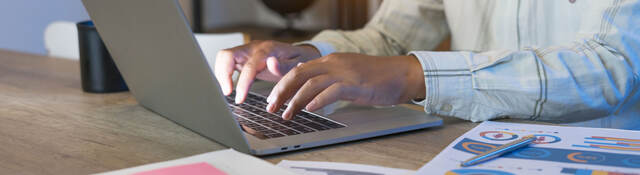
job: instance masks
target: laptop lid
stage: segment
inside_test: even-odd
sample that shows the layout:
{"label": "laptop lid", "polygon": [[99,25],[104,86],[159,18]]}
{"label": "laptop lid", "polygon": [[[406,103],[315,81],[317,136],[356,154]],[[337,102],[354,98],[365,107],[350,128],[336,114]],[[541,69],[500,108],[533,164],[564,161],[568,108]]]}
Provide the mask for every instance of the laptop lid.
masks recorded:
{"label": "laptop lid", "polygon": [[250,153],[248,144],[239,126],[228,109],[217,83],[189,27],[177,0],[83,0],[84,5],[95,24],[99,33],[131,91],[141,105],[189,129],[213,140],[242,152]]}

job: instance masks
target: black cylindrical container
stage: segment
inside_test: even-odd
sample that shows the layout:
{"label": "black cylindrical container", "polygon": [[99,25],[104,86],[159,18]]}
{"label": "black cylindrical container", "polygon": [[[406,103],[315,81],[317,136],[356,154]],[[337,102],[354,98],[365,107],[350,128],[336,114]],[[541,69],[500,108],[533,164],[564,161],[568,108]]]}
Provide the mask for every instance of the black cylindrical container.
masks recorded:
{"label": "black cylindrical container", "polygon": [[102,93],[126,91],[128,88],[99,35],[92,21],[77,22],[79,44],[80,68],[81,72],[82,88],[85,92]]}

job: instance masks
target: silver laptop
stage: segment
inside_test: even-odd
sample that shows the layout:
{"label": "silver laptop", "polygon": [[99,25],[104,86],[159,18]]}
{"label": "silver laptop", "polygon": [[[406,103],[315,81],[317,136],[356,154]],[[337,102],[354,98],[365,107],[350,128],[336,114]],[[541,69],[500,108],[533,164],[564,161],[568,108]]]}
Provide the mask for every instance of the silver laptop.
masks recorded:
{"label": "silver laptop", "polygon": [[84,5],[132,93],[142,106],[183,126],[206,137],[242,152],[258,155],[264,155],[356,140],[441,125],[442,119],[427,115],[423,112],[400,107],[379,108],[368,106],[346,106],[327,116],[323,116],[306,111],[301,112],[287,122],[279,117],[282,111],[272,114],[265,111],[266,102],[263,95],[269,93],[272,84],[261,82],[254,83],[251,93],[243,104],[228,103],[232,99],[223,95],[213,74],[190,29],[177,0],[83,0]]}

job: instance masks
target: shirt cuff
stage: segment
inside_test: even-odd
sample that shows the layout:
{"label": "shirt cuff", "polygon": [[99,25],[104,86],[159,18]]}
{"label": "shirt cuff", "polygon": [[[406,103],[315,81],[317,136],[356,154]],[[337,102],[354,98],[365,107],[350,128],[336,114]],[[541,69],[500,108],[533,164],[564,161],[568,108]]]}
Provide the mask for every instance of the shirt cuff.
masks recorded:
{"label": "shirt cuff", "polygon": [[303,42],[299,42],[292,44],[295,45],[310,45],[314,47],[320,52],[321,56],[325,56],[330,54],[336,52],[335,48],[329,43],[328,42],[316,41],[301,41]]}
{"label": "shirt cuff", "polygon": [[469,61],[467,56],[464,56],[462,52],[440,52],[418,51],[414,51],[409,53],[417,58],[420,63],[424,73],[426,92],[426,98],[422,101],[413,101],[417,104],[423,105],[426,113],[438,115],[451,116],[474,121],[471,116],[473,95],[472,86],[472,80]]}

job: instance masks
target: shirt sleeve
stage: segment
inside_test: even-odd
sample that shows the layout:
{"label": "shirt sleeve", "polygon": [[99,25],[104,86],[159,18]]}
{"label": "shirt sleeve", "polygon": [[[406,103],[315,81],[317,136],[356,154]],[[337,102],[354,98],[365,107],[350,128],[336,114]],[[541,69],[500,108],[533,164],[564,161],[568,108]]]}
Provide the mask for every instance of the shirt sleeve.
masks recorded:
{"label": "shirt sleeve", "polygon": [[473,121],[480,121],[503,117],[519,118],[557,122],[572,122],[583,121],[614,114],[622,110],[633,107],[639,100],[640,78],[640,4],[636,1],[623,1],[614,8],[619,8],[618,12],[600,24],[610,27],[606,32],[594,31],[579,32],[579,39],[569,44],[545,48],[525,48],[518,50],[496,50],[478,53],[474,52],[439,52],[419,51],[409,52],[418,58],[424,71],[426,90],[426,99],[422,102],[427,113],[458,117]]}
{"label": "shirt sleeve", "polygon": [[441,0],[430,0],[426,1],[414,0],[393,0],[383,2],[380,8],[364,28],[352,31],[332,30],[327,30],[323,31],[317,35],[310,41],[298,43],[296,44],[308,44],[314,46],[321,52],[322,56],[335,52],[346,52],[380,56],[388,56],[403,55],[412,50],[432,50],[448,35],[449,31],[447,26],[443,9],[443,4]]}

